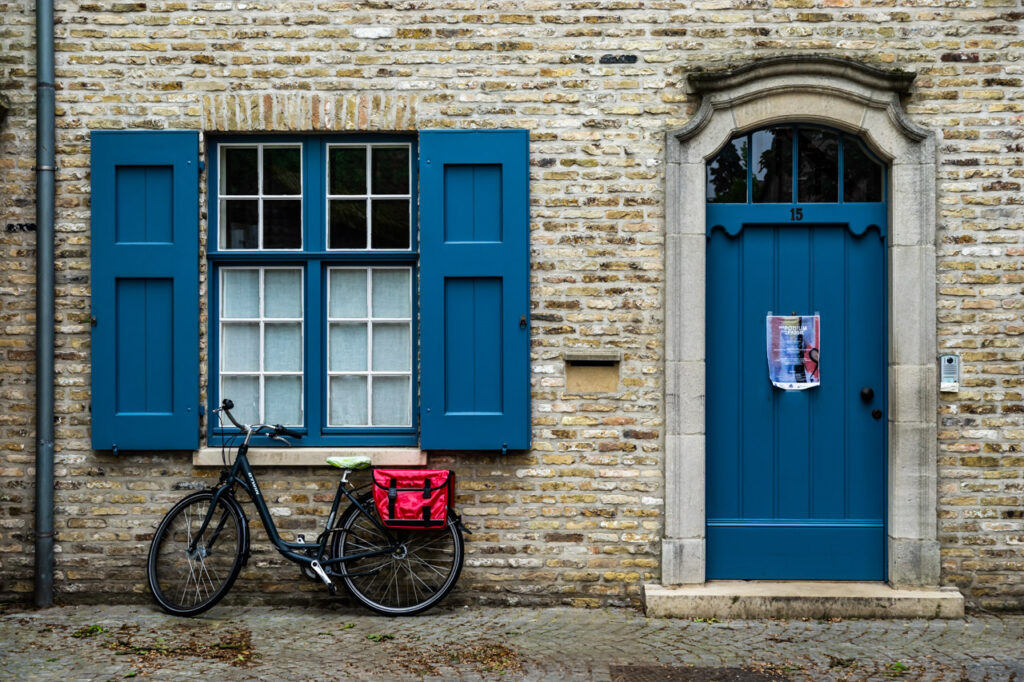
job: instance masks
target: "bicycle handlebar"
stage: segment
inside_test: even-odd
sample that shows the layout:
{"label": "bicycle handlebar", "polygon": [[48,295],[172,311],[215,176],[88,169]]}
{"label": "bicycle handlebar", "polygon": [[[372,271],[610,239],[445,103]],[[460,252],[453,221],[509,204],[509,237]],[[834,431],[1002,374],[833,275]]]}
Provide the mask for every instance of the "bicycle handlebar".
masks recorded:
{"label": "bicycle handlebar", "polygon": [[290,437],[295,438],[302,438],[302,434],[282,426],[279,424],[274,426],[275,435],[281,435]]}
{"label": "bicycle handlebar", "polygon": [[241,424],[235,419],[230,410],[234,408],[234,402],[226,398],[222,402],[221,407],[217,410],[226,414],[231,423],[240,430],[250,435],[256,434],[262,430],[267,429],[272,431],[271,437],[279,438],[281,436],[287,436],[292,438],[301,439],[304,435],[281,425],[256,424],[247,426]]}
{"label": "bicycle handlebar", "polygon": [[232,424],[244,432],[246,428],[236,420],[231,413],[230,410],[234,408],[234,402],[226,398],[222,402],[221,407],[215,411],[220,411],[227,415]]}

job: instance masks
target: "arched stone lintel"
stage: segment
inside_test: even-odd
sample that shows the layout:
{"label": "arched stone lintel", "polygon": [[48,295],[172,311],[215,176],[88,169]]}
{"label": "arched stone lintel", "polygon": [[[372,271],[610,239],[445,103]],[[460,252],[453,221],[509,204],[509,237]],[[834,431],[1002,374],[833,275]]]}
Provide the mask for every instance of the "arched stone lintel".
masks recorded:
{"label": "arched stone lintel", "polygon": [[704,427],[705,369],[705,289],[707,280],[705,242],[705,163],[736,134],[772,124],[802,122],[831,126],[860,136],[888,162],[890,183],[888,314],[888,580],[895,586],[937,585],[939,578],[939,548],[936,529],[936,360],[935,293],[936,149],[933,135],[907,118],[898,97],[910,87],[912,74],[886,72],[839,59],[777,58],[719,74],[690,77],[691,87],[704,96],[698,113],[686,126],[666,133],[666,277],[675,294],[665,298],[666,344],[665,534],[662,545],[662,584],[702,583],[705,579],[705,434]]}
{"label": "arched stone lintel", "polygon": [[[692,141],[685,148],[686,156],[675,160],[682,163],[699,163],[711,158],[733,135],[776,123],[810,123],[831,126],[863,137],[872,149],[889,163],[922,163],[922,153],[934,155],[934,141],[928,130],[919,126],[907,117],[896,93],[872,91],[857,83],[833,82],[823,77],[803,78],[796,74],[786,74],[744,84],[741,90],[716,92],[705,96],[695,117],[686,125],[669,133],[679,142]],[[719,139],[719,131],[727,127],[731,134],[724,139]]]}
{"label": "arched stone lintel", "polygon": [[733,90],[749,82],[762,80],[768,77],[796,73],[808,78],[820,75],[850,83],[857,83],[878,91],[886,91],[904,94],[909,90],[917,74],[899,69],[884,69],[833,55],[791,54],[764,58],[718,69],[694,72],[689,75],[687,82],[692,92],[705,94],[723,90]]}

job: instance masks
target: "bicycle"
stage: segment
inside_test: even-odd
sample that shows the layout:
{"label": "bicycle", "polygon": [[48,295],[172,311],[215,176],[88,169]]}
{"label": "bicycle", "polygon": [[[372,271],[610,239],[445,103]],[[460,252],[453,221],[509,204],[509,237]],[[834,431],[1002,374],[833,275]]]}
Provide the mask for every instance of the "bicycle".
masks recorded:
{"label": "bicycle", "polygon": [[[235,493],[240,487],[254,505],[271,543],[284,557],[300,565],[304,577],[322,582],[333,596],[337,593],[337,578],[359,602],[375,612],[392,617],[418,614],[436,605],[452,590],[462,570],[464,555],[463,525],[458,514],[449,510],[446,524],[439,530],[396,530],[382,524],[370,492],[360,492],[371,484],[356,486],[347,480],[352,471],[370,468],[370,457],[327,457],[328,463],[343,470],[326,524],[314,543],[298,534],[296,543],[281,539],[247,458],[250,439],[261,432],[290,445],[285,437],[298,439],[302,435],[279,425],[240,425],[232,415],[233,402],[226,398],[213,414],[224,413],[244,437],[229,468],[227,461],[216,486],[187,496],[173,506],[160,523],[153,538],[148,557],[147,574],[150,590],[163,610],[177,616],[196,616],[218,603],[231,588],[250,555],[249,522]],[[338,512],[343,495],[350,502],[339,517]]]}

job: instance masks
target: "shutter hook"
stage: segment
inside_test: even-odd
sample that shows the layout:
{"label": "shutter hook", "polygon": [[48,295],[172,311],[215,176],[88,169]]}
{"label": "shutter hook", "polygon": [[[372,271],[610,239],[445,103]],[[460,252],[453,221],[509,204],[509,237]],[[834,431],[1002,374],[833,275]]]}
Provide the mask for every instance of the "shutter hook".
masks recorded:
{"label": "shutter hook", "polygon": [[527,324],[526,315],[524,314],[523,316],[522,314],[519,322],[519,326],[521,330],[527,328]]}

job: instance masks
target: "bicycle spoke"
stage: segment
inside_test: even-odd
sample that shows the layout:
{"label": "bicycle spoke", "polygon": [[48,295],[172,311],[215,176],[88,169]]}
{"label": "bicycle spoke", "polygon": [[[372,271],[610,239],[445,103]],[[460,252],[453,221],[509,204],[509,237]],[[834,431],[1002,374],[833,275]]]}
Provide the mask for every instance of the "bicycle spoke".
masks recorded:
{"label": "bicycle spoke", "polygon": [[208,587],[208,593],[216,588],[219,581],[215,580],[216,570],[212,571],[213,575],[211,575],[211,569],[207,566],[206,562],[203,558],[199,558],[199,563],[201,567],[200,576],[205,576],[206,579],[204,584]]}
{"label": "bicycle spoke", "polygon": [[433,551],[451,554],[454,553],[454,550],[434,545],[416,545],[417,552],[418,551],[424,550],[428,549]]}
{"label": "bicycle spoke", "polygon": [[356,538],[352,542],[357,550],[369,551],[373,551],[381,548],[381,544],[371,544],[370,542],[361,540],[358,536],[349,536]]}
{"label": "bicycle spoke", "polygon": [[[190,582],[187,577],[182,584],[182,588],[181,593],[178,600],[179,603],[185,603],[185,598],[188,593],[189,583]],[[192,573],[191,563],[189,561],[189,565],[190,577]]]}
{"label": "bicycle spoke", "polygon": [[391,573],[391,579],[389,583],[390,588],[389,591],[393,591],[395,595],[395,602],[401,604],[401,596],[398,583],[398,566],[393,563]]}
{"label": "bicycle spoke", "polygon": [[[453,550],[441,547],[446,539],[446,538],[443,536],[436,538],[432,538],[427,542],[419,542],[416,546],[422,549],[431,547],[435,547],[442,552],[450,552]],[[411,542],[406,544],[412,544]]]}
{"label": "bicycle spoke", "polygon": [[365,592],[370,593],[374,591],[374,586],[381,577],[385,575],[387,563],[380,565],[379,570],[368,576],[369,580],[365,586]]}
{"label": "bicycle spoke", "polygon": [[409,557],[410,561],[414,561],[425,568],[436,573],[439,577],[444,578],[447,574],[437,568],[432,564],[421,558],[410,555]]}
{"label": "bicycle spoke", "polygon": [[429,592],[434,592],[434,590],[419,576],[415,573],[411,564],[406,562],[405,566],[411,580],[410,584],[416,596],[417,603],[420,600],[419,595],[419,591],[417,588],[417,580]]}

